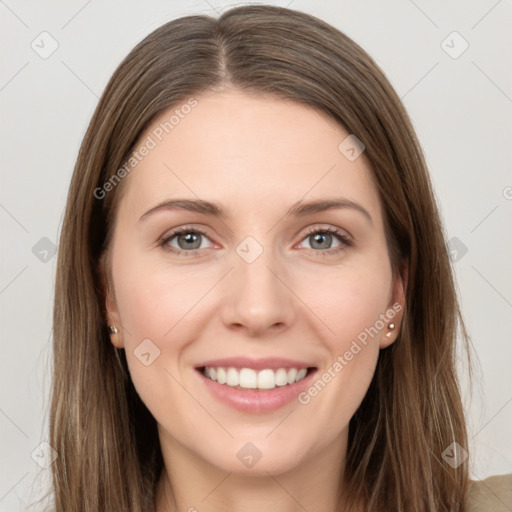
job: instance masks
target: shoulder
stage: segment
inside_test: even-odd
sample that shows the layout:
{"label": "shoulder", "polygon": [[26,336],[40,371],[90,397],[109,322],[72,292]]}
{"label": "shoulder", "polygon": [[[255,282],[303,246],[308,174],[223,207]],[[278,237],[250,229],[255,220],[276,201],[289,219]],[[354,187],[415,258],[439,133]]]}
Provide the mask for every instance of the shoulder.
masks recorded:
{"label": "shoulder", "polygon": [[508,512],[512,510],[512,473],[508,474],[491,476],[481,480],[470,480],[469,505],[468,512],[485,512],[489,511],[498,512]]}

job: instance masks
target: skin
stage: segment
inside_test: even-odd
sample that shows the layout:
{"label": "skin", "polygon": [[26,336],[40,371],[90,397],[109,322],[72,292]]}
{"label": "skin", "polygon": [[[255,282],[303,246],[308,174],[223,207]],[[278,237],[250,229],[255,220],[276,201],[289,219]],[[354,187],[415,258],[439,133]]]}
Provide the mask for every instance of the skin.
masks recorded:
{"label": "skin", "polygon": [[[395,330],[382,329],[306,406],[294,401],[273,413],[253,414],[236,411],[209,394],[193,367],[201,361],[229,356],[284,357],[313,362],[321,374],[349,349],[353,340],[396,303],[404,304],[405,275],[393,274],[387,248],[380,201],[365,154],[350,162],[337,148],[349,133],[325,114],[290,101],[228,89],[196,96],[198,104],[136,167],[126,179],[111,244],[110,288],[107,294],[108,321],[120,330],[111,340],[116,347],[125,349],[131,376],[138,393],[157,421],[165,468],[158,486],[157,512],[172,511],[168,494],[171,483],[177,498],[177,510],[220,511],[335,511],[336,495],[345,462],[349,421],[364,397],[374,373],[380,349],[396,341],[402,314],[394,316]],[[333,209],[300,218],[285,215],[292,203],[337,196],[359,203],[371,215],[371,221],[354,208]],[[182,225],[202,229],[206,234],[195,256],[168,252],[157,242]],[[201,199],[217,202],[230,214],[225,219],[183,210],[161,210],[138,219],[161,201],[177,198]],[[263,253],[249,265],[235,250],[249,234],[261,245]],[[147,367],[133,353],[143,339],[151,339],[161,354]],[[353,242],[350,246],[334,237],[318,242],[306,232],[312,228],[337,228]],[[253,443],[263,456],[251,469],[243,466],[236,454],[247,442]],[[176,105],[153,122],[142,139],[173,113]],[[166,245],[192,252],[178,236]]]}

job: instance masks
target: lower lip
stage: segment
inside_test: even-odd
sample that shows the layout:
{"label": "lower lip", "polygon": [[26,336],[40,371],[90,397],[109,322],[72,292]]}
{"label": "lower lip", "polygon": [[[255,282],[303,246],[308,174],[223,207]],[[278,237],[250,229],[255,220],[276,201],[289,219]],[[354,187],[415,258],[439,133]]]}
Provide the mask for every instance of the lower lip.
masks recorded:
{"label": "lower lip", "polygon": [[256,390],[251,389],[243,390],[219,383],[208,378],[202,374],[201,370],[196,370],[202,380],[206,386],[215,397],[224,403],[240,411],[250,413],[263,413],[277,410],[296,399],[299,393],[309,386],[312,379],[317,369],[309,371],[305,378],[300,381],[290,385],[276,387],[269,390]]}

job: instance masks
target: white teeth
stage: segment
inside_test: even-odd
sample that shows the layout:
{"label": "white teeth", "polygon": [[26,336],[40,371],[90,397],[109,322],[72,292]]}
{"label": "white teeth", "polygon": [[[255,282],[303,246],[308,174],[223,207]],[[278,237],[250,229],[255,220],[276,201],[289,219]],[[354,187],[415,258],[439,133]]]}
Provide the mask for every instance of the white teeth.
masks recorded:
{"label": "white teeth", "polygon": [[283,368],[279,368],[275,374],[275,382],[276,386],[283,386],[288,384],[288,378],[287,371]]}
{"label": "white teeth", "polygon": [[204,370],[204,375],[214,381],[233,387],[239,387],[249,389],[273,389],[277,386],[283,386],[297,382],[305,378],[308,369],[303,368],[299,370],[295,368],[291,368],[287,370],[285,368],[273,369],[264,369],[259,371],[249,368],[243,368],[239,370],[232,367],[226,369],[221,367],[206,367]]}
{"label": "white teeth", "polygon": [[296,381],[300,381],[301,380],[305,377],[307,373],[307,369],[303,369],[305,368],[299,370],[296,379]]}
{"label": "white teeth", "polygon": [[[218,384],[225,384],[226,382],[226,373],[224,369],[225,368],[218,368],[216,372],[216,376]],[[212,376],[211,371],[212,370],[210,367],[210,374],[205,374],[208,376],[213,380],[215,380],[215,376]]]}
{"label": "white teeth", "polygon": [[[270,369],[260,370],[257,376],[257,387],[260,389],[271,389],[275,388],[276,384],[275,374],[273,370]],[[243,369],[241,373],[244,371]]]}
{"label": "white teeth", "polygon": [[292,383],[296,382],[296,378],[298,373],[298,370],[294,368],[293,368],[289,370],[288,371],[287,376],[287,380],[288,384],[292,384]]}
{"label": "white teeth", "polygon": [[[257,374],[255,370],[247,368],[242,368],[239,373],[239,383],[240,387],[251,389],[254,389],[258,387],[259,374]],[[238,370],[232,369],[235,373]]]}
{"label": "white teeth", "polygon": [[227,376],[226,383],[229,386],[238,386],[239,384],[239,374],[237,370],[233,368],[228,368],[227,372]]}

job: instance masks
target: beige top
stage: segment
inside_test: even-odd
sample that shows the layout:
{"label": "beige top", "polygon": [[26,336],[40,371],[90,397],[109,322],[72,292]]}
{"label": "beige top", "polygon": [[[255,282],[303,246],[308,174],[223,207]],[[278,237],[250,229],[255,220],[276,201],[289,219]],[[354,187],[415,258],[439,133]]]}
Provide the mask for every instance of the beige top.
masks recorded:
{"label": "beige top", "polygon": [[491,476],[482,480],[471,480],[469,504],[468,512],[512,512],[512,473],[507,474]]}

